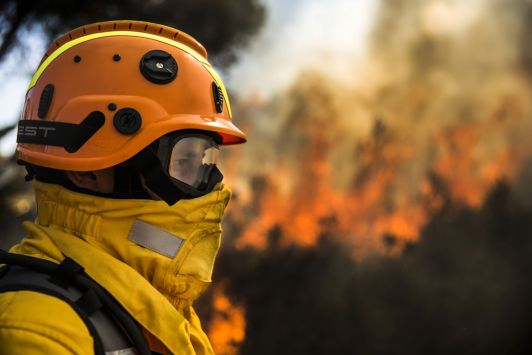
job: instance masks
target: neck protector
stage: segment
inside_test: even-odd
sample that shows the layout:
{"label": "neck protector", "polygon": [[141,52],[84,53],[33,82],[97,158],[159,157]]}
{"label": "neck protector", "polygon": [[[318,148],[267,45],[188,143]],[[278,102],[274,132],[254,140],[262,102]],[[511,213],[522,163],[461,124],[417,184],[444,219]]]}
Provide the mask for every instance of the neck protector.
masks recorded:
{"label": "neck protector", "polygon": [[[220,223],[226,206],[230,198],[230,191],[224,184],[217,184],[213,191],[203,196],[188,200],[181,200],[170,207],[163,201],[136,199],[113,199],[93,196],[71,191],[60,186],[35,181],[35,185],[38,214],[38,224],[44,227],[54,227],[46,232],[51,239],[63,237],[64,241],[55,243],[69,249],[68,238],[79,239],[130,266],[146,279],[178,309],[188,306],[203,292],[210,282],[215,257],[220,246],[221,230]],[[54,229],[59,229],[62,233],[54,233]],[[64,238],[66,232],[69,236]]]}

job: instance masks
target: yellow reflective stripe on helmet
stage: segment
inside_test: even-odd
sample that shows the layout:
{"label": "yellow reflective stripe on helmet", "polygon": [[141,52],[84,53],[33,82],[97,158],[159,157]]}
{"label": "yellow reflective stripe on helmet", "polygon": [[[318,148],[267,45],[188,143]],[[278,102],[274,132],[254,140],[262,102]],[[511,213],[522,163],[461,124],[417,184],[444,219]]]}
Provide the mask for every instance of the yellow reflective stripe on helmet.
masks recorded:
{"label": "yellow reflective stripe on helmet", "polygon": [[130,31],[115,31],[111,32],[106,32],[90,34],[70,41],[64,44],[54,51],[39,67],[32,78],[28,88],[29,91],[33,87],[48,65],[60,55],[69,49],[79,44],[95,39],[107,37],[120,36],[138,37],[151,39],[173,46],[182,50],[189,54],[199,61],[204,64],[204,65],[224,92],[224,95],[226,95],[224,86],[217,74],[216,74],[207,60],[197,52],[191,48],[183,44],[167,38],[156,35],[146,33]]}

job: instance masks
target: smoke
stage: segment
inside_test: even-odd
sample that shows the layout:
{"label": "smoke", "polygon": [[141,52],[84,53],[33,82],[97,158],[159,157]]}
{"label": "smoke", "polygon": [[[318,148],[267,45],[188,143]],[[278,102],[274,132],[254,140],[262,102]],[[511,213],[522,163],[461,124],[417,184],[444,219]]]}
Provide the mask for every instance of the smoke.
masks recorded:
{"label": "smoke", "polygon": [[215,278],[222,285],[234,306],[245,311],[245,337],[240,346],[240,354],[444,354],[529,353],[528,330],[531,324],[530,289],[532,238],[532,198],[530,183],[532,169],[530,55],[531,2],[523,0],[503,1],[404,1],[382,0],[366,59],[344,74],[358,77],[351,85],[315,68],[302,72],[290,87],[265,100],[255,96],[236,103],[237,117],[246,117],[250,143],[245,153],[228,152],[228,159],[233,159],[227,176],[236,192],[225,225],[225,241],[218,260]]}
{"label": "smoke", "polygon": [[279,224],[286,243],[312,244],[333,225],[342,236],[365,254],[384,249],[382,234],[392,234],[407,242],[415,241],[433,213],[449,200],[468,206],[479,206],[492,186],[500,179],[514,180],[525,160],[532,155],[532,143],[528,137],[532,127],[532,93],[525,63],[529,46],[523,39],[529,26],[529,2],[515,0],[510,3],[493,0],[488,2],[430,1],[383,1],[373,30],[367,59],[346,74],[364,78],[350,85],[316,69],[303,71],[290,87],[266,101],[252,97],[237,104],[238,116],[248,118],[247,129],[251,144],[227,176],[236,188],[239,199],[232,209],[244,220],[239,245],[264,246],[269,229]]}

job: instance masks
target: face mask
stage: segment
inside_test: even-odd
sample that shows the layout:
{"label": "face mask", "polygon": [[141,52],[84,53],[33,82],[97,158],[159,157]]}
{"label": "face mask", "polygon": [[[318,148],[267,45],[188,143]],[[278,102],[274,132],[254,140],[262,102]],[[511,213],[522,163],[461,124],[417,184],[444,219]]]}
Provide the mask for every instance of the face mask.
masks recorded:
{"label": "face mask", "polygon": [[[115,169],[115,194],[120,198],[150,198],[144,186],[171,206],[181,199],[197,198],[211,192],[215,185],[223,180],[223,176],[217,167],[220,137],[214,133],[202,131],[184,130],[165,135],[144,149],[126,163]],[[140,182],[139,176],[142,176],[143,183]]]}

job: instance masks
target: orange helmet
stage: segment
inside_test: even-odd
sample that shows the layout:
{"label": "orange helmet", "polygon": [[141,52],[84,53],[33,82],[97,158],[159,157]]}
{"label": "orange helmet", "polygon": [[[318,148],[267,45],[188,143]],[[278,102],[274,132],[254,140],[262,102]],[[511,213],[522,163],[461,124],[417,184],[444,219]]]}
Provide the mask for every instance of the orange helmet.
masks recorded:
{"label": "orange helmet", "polygon": [[46,53],[30,83],[21,120],[19,121],[17,155],[23,162],[53,169],[83,171],[99,170],[116,165],[131,158],[160,137],[176,130],[197,130],[215,132],[221,137],[221,144],[236,144],[246,142],[245,134],[232,123],[230,106],[226,90],[220,78],[208,61],[206,49],[192,37],[171,27],[140,21],[110,21],[83,26],[63,35],[53,43]]}

